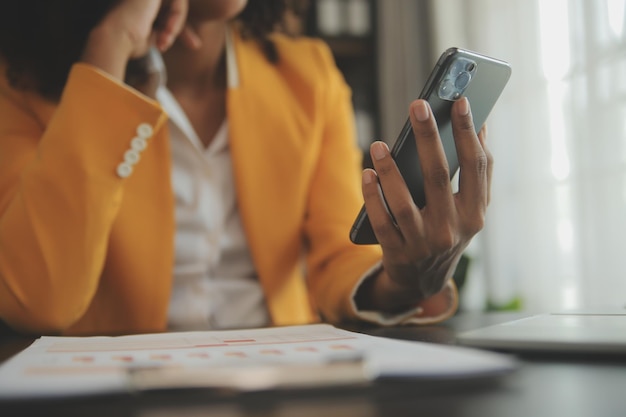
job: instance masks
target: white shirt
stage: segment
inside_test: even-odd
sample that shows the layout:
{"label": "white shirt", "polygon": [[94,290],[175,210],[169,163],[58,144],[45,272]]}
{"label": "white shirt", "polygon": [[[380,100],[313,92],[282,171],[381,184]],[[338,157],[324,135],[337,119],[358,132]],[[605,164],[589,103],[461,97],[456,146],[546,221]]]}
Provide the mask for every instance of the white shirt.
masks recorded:
{"label": "white shirt", "polygon": [[[205,148],[179,103],[166,86],[164,65],[160,55],[154,51],[150,59],[154,95],[168,115],[172,156],[172,182],[175,199],[175,218],[176,222],[174,275],[168,315],[168,327],[172,330],[208,329],[267,326],[270,322],[264,295],[257,276],[242,226],[237,203],[229,144],[228,125],[225,119],[209,146]],[[231,38],[227,36],[226,52],[227,56],[227,79],[229,87],[236,87],[238,77]]]}

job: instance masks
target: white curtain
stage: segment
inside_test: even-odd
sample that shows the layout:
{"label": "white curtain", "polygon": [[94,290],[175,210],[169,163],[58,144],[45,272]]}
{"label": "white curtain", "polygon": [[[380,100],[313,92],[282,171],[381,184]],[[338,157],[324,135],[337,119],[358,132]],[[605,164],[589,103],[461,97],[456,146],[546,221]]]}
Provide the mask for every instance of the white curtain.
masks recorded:
{"label": "white curtain", "polygon": [[437,61],[430,59],[432,46],[429,40],[431,38],[427,0],[377,0],[376,6],[378,31],[377,36],[378,41],[377,50],[379,81],[379,118],[381,125],[381,138],[374,138],[384,140],[390,144],[394,142],[408,116],[408,108],[410,103],[419,94],[432,66]]}
{"label": "white curtain", "polygon": [[625,0],[434,0],[429,3],[434,31],[434,51],[441,51],[450,46],[464,47],[511,62],[513,72],[510,82],[488,121],[490,147],[495,159],[491,206],[488,212],[487,225],[468,250],[472,258],[467,284],[462,293],[462,309],[482,309],[488,303],[501,307],[519,299],[526,310],[537,311],[604,306],[626,306],[626,67]]}

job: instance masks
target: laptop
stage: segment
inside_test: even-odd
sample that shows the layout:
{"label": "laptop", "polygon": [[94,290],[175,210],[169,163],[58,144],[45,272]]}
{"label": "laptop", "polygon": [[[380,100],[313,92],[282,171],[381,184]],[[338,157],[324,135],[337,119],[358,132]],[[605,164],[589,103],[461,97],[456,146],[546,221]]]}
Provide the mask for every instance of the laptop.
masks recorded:
{"label": "laptop", "polygon": [[541,314],[457,334],[457,340],[460,345],[482,348],[511,351],[544,352],[608,354],[626,355],[626,309],[615,309],[609,310],[578,310]]}

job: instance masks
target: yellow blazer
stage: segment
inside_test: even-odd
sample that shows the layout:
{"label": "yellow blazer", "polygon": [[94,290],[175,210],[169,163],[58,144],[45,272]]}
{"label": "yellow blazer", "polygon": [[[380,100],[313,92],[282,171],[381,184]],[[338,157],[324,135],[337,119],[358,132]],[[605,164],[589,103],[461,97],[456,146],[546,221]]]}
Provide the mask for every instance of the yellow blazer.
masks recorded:
{"label": "yellow blazer", "polygon": [[[50,104],[35,94],[12,90],[2,76],[0,93],[0,319],[22,332],[81,334],[111,334],[165,330],[172,277],[174,228],[174,204],[171,183],[171,154],[165,114],[157,103],[86,64],[75,64],[60,102]],[[348,239],[349,228],[363,201],[360,192],[360,151],[356,148],[350,93],[326,46],[318,41],[275,36],[281,59],[277,66],[269,63],[256,43],[235,36],[234,42],[239,72],[239,85],[226,93],[231,152],[240,214],[274,325],[314,322],[320,319],[335,322],[356,318],[351,299],[359,278],[381,259],[379,246],[354,246]],[[117,170],[140,124],[152,125],[154,133],[128,177],[121,177]],[[450,307],[450,294],[444,294],[446,307]]]}

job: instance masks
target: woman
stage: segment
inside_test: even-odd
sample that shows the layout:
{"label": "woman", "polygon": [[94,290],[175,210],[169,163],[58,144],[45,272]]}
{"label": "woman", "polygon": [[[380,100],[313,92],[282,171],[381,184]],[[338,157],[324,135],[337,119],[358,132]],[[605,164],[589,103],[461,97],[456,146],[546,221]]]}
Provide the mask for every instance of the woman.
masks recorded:
{"label": "woman", "polygon": [[[411,116],[425,173],[428,207],[416,209],[384,143],[374,143],[371,151],[376,169],[362,172],[362,195],[359,191],[359,153],[355,146],[349,92],[326,47],[318,41],[269,34],[285,10],[281,1],[210,0],[128,0],[47,2],[31,0],[7,7],[0,48],[5,76],[0,88],[0,319],[22,332],[74,334],[109,334],[177,329],[279,325],[325,321],[367,320],[382,324],[433,322],[448,317],[456,307],[456,290],[449,279],[464,248],[482,226],[487,203],[491,163],[482,136],[474,133],[467,100],[456,102],[452,115],[461,163],[461,192],[452,194],[447,169],[429,106],[421,100],[411,104]],[[348,231],[363,200],[381,246],[355,246],[348,241]],[[38,36],[11,22],[23,22],[19,13],[29,13]],[[386,211],[379,184],[395,220]],[[6,39],[23,39],[18,48]]]}

